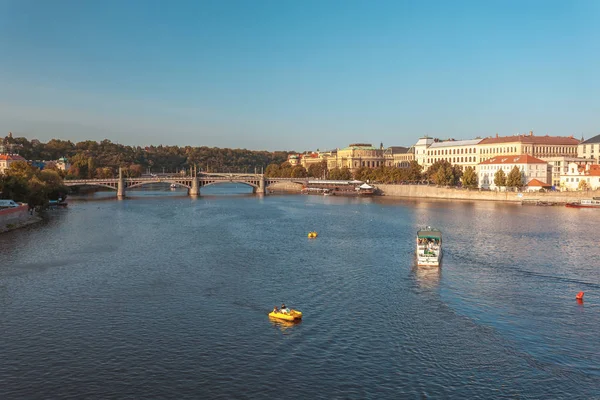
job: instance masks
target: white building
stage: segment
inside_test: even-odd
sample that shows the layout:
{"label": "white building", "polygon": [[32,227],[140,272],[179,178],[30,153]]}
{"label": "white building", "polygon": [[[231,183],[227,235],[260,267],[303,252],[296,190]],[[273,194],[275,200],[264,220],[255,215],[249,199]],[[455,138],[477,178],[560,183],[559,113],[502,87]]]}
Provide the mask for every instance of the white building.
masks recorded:
{"label": "white building", "polygon": [[587,189],[595,190],[600,188],[600,165],[595,164],[593,165],[582,165],[574,162],[568,164],[567,171],[562,173],[560,177],[560,186],[561,190],[568,191],[581,190],[581,181],[586,181],[585,185]]}
{"label": "white building", "polygon": [[420,166],[425,166],[427,158],[427,149],[434,143],[434,139],[427,136],[423,136],[425,137],[420,138],[417,142],[413,147],[414,151],[414,161],[415,159]]}
{"label": "white building", "polygon": [[573,157],[560,156],[558,157],[548,157],[543,160],[546,161],[551,165],[553,169],[552,178],[552,185],[559,188],[560,182],[560,176],[568,171],[568,165],[571,163],[575,163],[581,166],[585,166],[587,164],[593,164],[595,160],[587,158]]}
{"label": "white building", "polygon": [[526,186],[531,180],[536,179],[544,183],[551,183],[552,175],[552,167],[546,162],[537,158],[527,155],[512,155],[508,156],[498,156],[487,159],[479,164],[478,179],[479,187],[485,189],[490,189],[494,190],[498,188],[493,181],[498,170],[502,169],[508,178],[508,175],[515,166],[519,168],[523,186]]}
{"label": "white building", "polygon": [[577,152],[578,157],[588,158],[594,160],[595,163],[600,163],[600,134],[582,142],[578,145]]}
{"label": "white building", "polygon": [[450,164],[459,166],[463,169],[469,166],[473,167],[476,171],[480,160],[477,150],[477,145],[483,139],[459,140],[455,140],[440,141],[436,141],[429,146],[426,152],[427,156],[423,165],[425,171],[426,170],[437,161],[443,160],[448,161]]}
{"label": "white building", "polygon": [[58,159],[55,164],[58,169],[64,171],[68,171],[70,167],[70,164],[67,158],[66,157],[62,157]]}

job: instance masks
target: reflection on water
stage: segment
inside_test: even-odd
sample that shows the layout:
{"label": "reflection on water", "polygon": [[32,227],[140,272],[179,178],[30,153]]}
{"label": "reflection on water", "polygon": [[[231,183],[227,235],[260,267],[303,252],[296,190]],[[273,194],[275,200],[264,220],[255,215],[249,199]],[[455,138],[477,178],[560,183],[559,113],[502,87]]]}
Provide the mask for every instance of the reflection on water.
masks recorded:
{"label": "reflection on water", "polygon": [[441,277],[442,272],[442,268],[440,267],[414,266],[412,270],[415,276],[416,281],[421,288],[431,289],[435,288],[439,285]]}
{"label": "reflection on water", "polygon": [[284,334],[289,332],[289,330],[301,324],[303,320],[288,321],[269,316],[269,321],[271,322],[272,326],[279,328]]}

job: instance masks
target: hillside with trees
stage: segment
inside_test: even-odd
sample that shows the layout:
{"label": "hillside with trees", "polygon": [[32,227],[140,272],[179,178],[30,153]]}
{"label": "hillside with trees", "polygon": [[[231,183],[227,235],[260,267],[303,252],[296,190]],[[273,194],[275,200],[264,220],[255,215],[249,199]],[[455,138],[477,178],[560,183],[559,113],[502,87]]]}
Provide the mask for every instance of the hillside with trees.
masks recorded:
{"label": "hillside with trees", "polygon": [[243,149],[180,146],[128,146],[105,140],[100,142],[90,141],[74,142],[56,139],[43,143],[36,139],[29,140],[22,137],[13,138],[8,136],[4,140],[5,145],[27,160],[53,161],[65,156],[71,164],[71,169],[66,172],[66,178],[109,178],[117,175],[119,167],[123,168],[126,176],[136,177],[149,170],[153,173],[174,173],[196,167],[198,171],[217,172],[250,172],[259,171],[271,163],[282,164],[291,152],[283,151],[255,151]]}

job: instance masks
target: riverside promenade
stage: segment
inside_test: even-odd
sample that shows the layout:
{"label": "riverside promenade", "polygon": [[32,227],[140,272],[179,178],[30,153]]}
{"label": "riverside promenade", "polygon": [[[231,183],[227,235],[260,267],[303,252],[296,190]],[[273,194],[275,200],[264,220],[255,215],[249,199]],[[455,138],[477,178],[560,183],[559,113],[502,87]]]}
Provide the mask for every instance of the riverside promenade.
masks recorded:
{"label": "riverside promenade", "polygon": [[408,185],[386,184],[378,184],[376,186],[382,196],[404,198],[423,198],[453,200],[486,201],[498,201],[519,203],[525,201],[535,202],[536,200],[546,202],[563,204],[593,197],[600,197],[600,191],[580,191],[560,192],[556,191],[544,192],[526,192],[482,191],[476,189],[472,190],[453,188],[446,188],[424,185]]}

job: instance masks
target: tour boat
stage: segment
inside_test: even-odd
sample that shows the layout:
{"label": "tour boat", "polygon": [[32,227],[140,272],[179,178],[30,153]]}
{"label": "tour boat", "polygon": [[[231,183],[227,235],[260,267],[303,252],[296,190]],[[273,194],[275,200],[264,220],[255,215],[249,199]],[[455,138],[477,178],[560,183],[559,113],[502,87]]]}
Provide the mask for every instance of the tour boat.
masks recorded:
{"label": "tour boat", "polygon": [[174,183],[173,183],[170,185],[170,189],[177,189],[177,185]]}
{"label": "tour boat", "polygon": [[366,196],[373,195],[374,193],[374,187],[364,183],[356,188],[358,195],[362,196]]}
{"label": "tour boat", "polygon": [[566,204],[566,207],[575,208],[600,208],[600,198],[596,198],[592,199],[583,199],[577,202],[573,202],[569,203]]}
{"label": "tour boat", "polygon": [[302,312],[292,309],[288,312],[290,313],[285,313],[272,311],[269,313],[269,317],[289,321],[293,321],[300,320],[302,317]]}
{"label": "tour boat", "polygon": [[417,266],[439,266],[442,258],[442,232],[429,226],[421,229],[417,233],[417,249],[416,253],[417,257]]}

